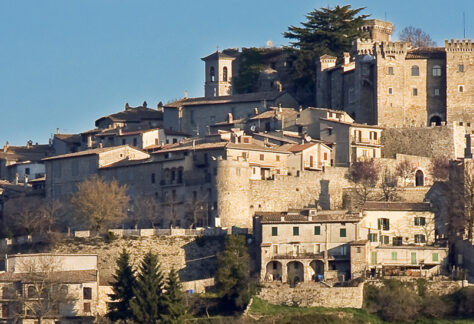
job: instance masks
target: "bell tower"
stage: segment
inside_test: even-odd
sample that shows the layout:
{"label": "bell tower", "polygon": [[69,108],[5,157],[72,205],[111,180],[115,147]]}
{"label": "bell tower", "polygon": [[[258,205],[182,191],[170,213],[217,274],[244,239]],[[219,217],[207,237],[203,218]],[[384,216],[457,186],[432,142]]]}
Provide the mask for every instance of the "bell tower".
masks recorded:
{"label": "bell tower", "polygon": [[205,62],[205,97],[227,96],[232,94],[231,83],[233,71],[233,62],[235,57],[219,51],[218,50],[212,54],[200,59]]}

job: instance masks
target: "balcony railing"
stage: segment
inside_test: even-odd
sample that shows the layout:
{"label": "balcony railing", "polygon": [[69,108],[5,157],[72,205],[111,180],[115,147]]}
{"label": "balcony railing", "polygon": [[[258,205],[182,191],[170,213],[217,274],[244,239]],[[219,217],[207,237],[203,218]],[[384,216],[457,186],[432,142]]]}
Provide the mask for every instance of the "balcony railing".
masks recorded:
{"label": "balcony railing", "polygon": [[381,140],[379,139],[370,139],[366,138],[352,137],[351,141],[353,145],[381,145]]}
{"label": "balcony railing", "polygon": [[323,259],[324,257],[323,253],[300,252],[299,252],[290,252],[286,253],[280,253],[272,255],[272,259]]}
{"label": "balcony railing", "polygon": [[304,163],[304,168],[307,169],[318,170],[322,170],[323,168],[323,163],[319,162],[315,162],[311,163],[307,161],[305,162]]}

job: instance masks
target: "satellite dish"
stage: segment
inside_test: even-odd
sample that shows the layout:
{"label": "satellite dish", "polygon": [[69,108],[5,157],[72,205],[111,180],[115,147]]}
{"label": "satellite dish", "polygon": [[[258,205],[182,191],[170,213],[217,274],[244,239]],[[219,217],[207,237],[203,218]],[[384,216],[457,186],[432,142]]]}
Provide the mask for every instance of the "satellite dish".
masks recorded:
{"label": "satellite dish", "polygon": [[256,128],[255,124],[254,126],[253,124],[250,128],[251,131],[254,132],[255,132]]}
{"label": "satellite dish", "polygon": [[307,142],[311,142],[312,139],[311,136],[307,135],[306,134],[305,139]]}

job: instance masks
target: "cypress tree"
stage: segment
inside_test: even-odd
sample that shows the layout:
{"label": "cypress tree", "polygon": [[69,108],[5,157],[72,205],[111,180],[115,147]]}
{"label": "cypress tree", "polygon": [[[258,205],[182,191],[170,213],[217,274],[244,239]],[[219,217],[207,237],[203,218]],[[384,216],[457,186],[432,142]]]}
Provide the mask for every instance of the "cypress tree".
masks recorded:
{"label": "cypress tree", "polygon": [[176,324],[181,323],[186,319],[187,312],[187,308],[185,302],[185,297],[182,291],[182,286],[177,273],[173,268],[169,274],[166,283],[164,295],[164,308],[162,316],[162,323]]}
{"label": "cypress tree", "polygon": [[124,324],[128,320],[133,318],[133,314],[130,306],[130,302],[134,295],[133,289],[136,282],[135,273],[130,264],[130,255],[124,248],[116,262],[117,267],[113,277],[115,281],[112,284],[113,293],[108,295],[113,300],[109,304],[109,311],[106,316],[113,322],[121,320]]}
{"label": "cypress tree", "polygon": [[130,303],[134,318],[136,322],[144,324],[155,324],[160,318],[160,314],[163,308],[163,276],[158,261],[157,256],[150,252],[148,252],[144,257],[139,268],[140,272],[137,278],[137,282],[133,290],[135,297]]}

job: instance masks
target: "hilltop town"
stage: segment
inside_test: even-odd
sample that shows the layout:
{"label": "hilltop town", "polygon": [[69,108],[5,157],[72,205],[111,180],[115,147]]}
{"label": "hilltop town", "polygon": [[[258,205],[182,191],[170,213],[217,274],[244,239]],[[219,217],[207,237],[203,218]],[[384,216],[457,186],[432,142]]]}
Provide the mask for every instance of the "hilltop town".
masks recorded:
{"label": "hilltop town", "polygon": [[[90,322],[107,315],[117,258],[125,247],[135,268],[147,251],[155,252],[165,273],[175,269],[188,295],[215,290],[216,256],[224,250],[226,236],[244,236],[250,257],[249,272],[259,283],[258,299],[274,305],[363,308],[366,286],[380,284],[388,278],[415,283],[424,278],[430,294],[447,295],[474,284],[474,43],[470,40],[447,40],[441,47],[414,47],[411,43],[391,40],[394,25],[387,21],[368,19],[362,27],[367,36],[353,40],[351,50],[338,57],[325,54],[316,58],[316,88],[300,90],[291,77],[292,57],[284,48],[222,49],[202,58],[204,69],[204,96],[148,105],[116,107],[118,112],[98,118],[90,129],[76,134],[55,133],[48,144],[4,145],[0,152],[0,219],[2,223],[0,250],[5,256],[0,268],[0,287],[14,285],[26,295],[30,293],[32,279],[25,264],[55,263],[54,276],[78,295],[70,309],[65,308],[43,320],[52,323],[60,317],[62,323]],[[99,221],[78,216],[87,201],[94,209],[94,185],[112,184],[101,203],[124,213],[109,212]],[[238,93],[234,81],[241,79],[248,52],[257,51],[263,66],[250,92]],[[13,298],[4,288],[0,293],[0,323],[9,323],[14,319]],[[34,311],[23,311],[23,323],[35,323]],[[314,105],[306,105],[300,98],[314,97]]]}

